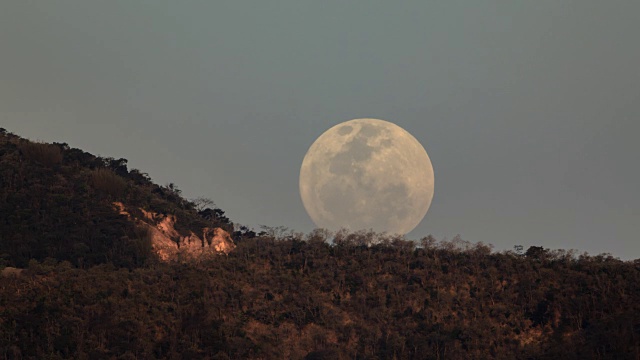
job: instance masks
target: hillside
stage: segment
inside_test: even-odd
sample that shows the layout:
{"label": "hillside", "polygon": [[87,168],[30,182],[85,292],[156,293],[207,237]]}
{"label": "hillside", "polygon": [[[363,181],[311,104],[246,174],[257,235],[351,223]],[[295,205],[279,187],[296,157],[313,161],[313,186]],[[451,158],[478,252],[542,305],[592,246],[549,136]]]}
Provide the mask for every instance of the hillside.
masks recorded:
{"label": "hillside", "polygon": [[[198,242],[206,248],[211,242],[215,228],[233,231],[233,225],[220,209],[196,209],[196,204],[182,198],[179,190],[172,184],[161,186],[154,184],[148,175],[137,170],[127,170],[127,159],[102,158],[61,143],[49,144],[29,141],[0,129],[0,233],[0,261],[6,266],[25,267],[31,259],[42,261],[48,257],[71,262],[74,266],[87,267],[104,263],[112,263],[117,266],[134,267],[141,266],[156,257],[159,250],[166,254],[172,245],[177,250],[180,245],[196,248]],[[226,253],[233,245],[228,235],[221,250]]]}
{"label": "hillside", "polygon": [[361,245],[362,235],[347,236],[331,247],[322,236],[312,234],[303,239],[254,238],[241,241],[230,255],[196,264],[161,263],[127,272],[105,264],[86,270],[75,269],[67,263],[32,263],[19,277],[0,279],[0,356],[5,358],[176,359],[507,359],[637,359],[640,352],[640,264],[603,257],[573,257],[563,252],[532,255],[488,254],[488,247],[449,243],[432,244],[427,240],[424,248],[415,248],[412,243],[398,241],[369,247]]}
{"label": "hillside", "polygon": [[[4,133],[0,136],[0,329],[0,359],[498,359],[640,359],[640,260],[625,262],[607,255],[578,255],[573,252],[532,247],[523,253],[491,251],[490,245],[468,243],[459,238],[440,242],[429,235],[417,242],[366,232],[328,232],[319,229],[305,235],[274,228],[257,234],[248,229],[236,229],[221,209],[197,209],[197,204],[183,199],[175,186],[157,186],[141,171],[126,169],[126,161],[98,157],[62,144],[38,144]],[[154,236],[184,244],[214,236],[216,227],[233,235],[235,249],[189,260],[176,255],[163,260],[153,242]]]}

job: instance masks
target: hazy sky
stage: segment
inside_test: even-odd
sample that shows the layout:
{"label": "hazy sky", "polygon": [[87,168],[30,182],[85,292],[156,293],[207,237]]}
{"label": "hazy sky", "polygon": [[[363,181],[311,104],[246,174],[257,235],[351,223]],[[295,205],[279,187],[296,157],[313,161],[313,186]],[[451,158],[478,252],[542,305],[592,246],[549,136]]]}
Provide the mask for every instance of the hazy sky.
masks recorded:
{"label": "hazy sky", "polygon": [[434,200],[423,222],[407,237],[417,239],[430,233],[439,238],[460,235],[466,240],[493,243],[499,251],[516,245],[573,248],[594,254],[608,252],[623,259],[640,258],[640,142],[636,139],[640,133],[640,1],[565,0],[507,1],[324,1],[296,0],[250,1],[8,1],[0,4],[0,127],[33,140],[65,142],[97,155],[128,158],[130,167],[146,170],[157,184],[176,183],[187,197],[209,196],[238,224],[282,226],[305,232],[314,228],[299,199],[298,172],[306,150],[319,135],[333,125],[353,118],[372,117],[394,122],[414,135],[425,147],[433,163],[436,178]]}

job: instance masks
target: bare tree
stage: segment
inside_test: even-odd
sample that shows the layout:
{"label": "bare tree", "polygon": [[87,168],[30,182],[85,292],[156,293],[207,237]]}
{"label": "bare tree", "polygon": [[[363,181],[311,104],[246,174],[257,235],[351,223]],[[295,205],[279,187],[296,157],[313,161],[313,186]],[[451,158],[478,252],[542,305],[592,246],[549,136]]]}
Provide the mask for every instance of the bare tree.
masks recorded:
{"label": "bare tree", "polygon": [[208,198],[202,197],[198,197],[196,198],[191,200],[191,201],[194,205],[197,211],[202,211],[206,209],[207,208],[215,208],[216,206],[215,202],[212,200]]}

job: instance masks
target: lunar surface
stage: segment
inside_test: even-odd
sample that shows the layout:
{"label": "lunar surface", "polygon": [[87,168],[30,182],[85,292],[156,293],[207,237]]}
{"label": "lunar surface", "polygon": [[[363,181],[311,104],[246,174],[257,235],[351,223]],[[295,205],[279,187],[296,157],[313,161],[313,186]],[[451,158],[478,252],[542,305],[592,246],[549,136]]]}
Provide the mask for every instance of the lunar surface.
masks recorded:
{"label": "lunar surface", "polygon": [[321,135],[310,147],[302,163],[299,181],[300,193],[305,209],[317,227],[335,230],[346,228],[354,231],[364,229],[390,233],[405,234],[414,229],[427,213],[433,197],[434,185],[434,175],[431,162],[424,148],[410,133],[390,122],[374,119],[354,119],[334,126]]}

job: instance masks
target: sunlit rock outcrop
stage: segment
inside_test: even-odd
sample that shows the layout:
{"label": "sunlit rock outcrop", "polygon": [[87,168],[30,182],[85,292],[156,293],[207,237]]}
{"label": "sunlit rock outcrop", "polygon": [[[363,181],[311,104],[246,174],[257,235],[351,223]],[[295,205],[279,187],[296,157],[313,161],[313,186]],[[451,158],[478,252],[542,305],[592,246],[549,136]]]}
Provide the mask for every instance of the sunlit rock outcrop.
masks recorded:
{"label": "sunlit rock outcrop", "polygon": [[198,260],[208,256],[220,254],[228,254],[236,247],[228,232],[221,228],[204,228],[200,236],[191,231],[189,235],[182,235],[176,230],[175,226],[177,221],[175,215],[166,215],[153,213],[140,208],[143,215],[141,219],[133,217],[123,204],[119,202],[112,203],[120,214],[127,216],[129,219],[135,221],[136,225],[146,230],[151,241],[152,247],[154,251],[162,261],[166,261],[178,259],[185,260]]}

